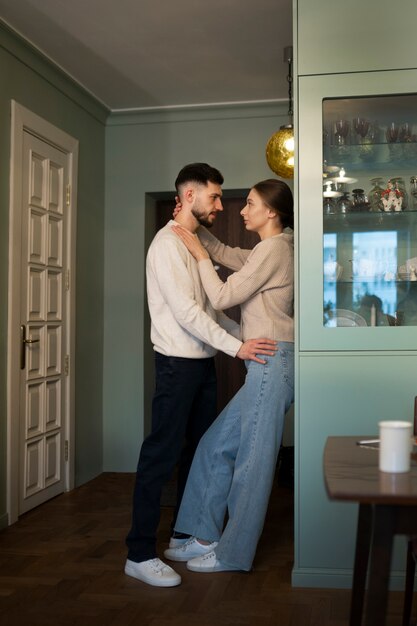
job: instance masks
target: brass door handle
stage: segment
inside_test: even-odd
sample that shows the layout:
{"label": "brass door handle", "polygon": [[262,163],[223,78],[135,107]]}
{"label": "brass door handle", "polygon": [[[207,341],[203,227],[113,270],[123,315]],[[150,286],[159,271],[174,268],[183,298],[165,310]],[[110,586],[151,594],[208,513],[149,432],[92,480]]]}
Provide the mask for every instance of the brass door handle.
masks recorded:
{"label": "brass door handle", "polygon": [[25,348],[26,344],[31,344],[40,342],[40,339],[26,339],[26,326],[22,324],[20,327],[21,351],[20,349],[20,367],[22,370],[25,369],[26,359],[26,352]]}

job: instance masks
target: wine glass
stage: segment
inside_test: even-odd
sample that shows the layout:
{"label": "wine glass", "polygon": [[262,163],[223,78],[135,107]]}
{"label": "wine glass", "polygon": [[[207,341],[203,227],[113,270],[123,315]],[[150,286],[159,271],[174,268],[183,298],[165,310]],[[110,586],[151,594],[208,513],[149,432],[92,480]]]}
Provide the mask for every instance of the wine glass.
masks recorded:
{"label": "wine glass", "polygon": [[386,138],[388,143],[394,143],[397,141],[399,133],[399,127],[396,123],[392,122],[388,127],[387,125],[386,134]]}
{"label": "wine glass", "polygon": [[341,119],[334,122],[334,132],[336,139],[337,145],[342,146],[346,144],[346,139],[349,133],[350,125],[348,120]]}
{"label": "wine glass", "polygon": [[399,136],[398,134],[399,141],[402,145],[402,155],[404,160],[412,159],[413,155],[413,146],[410,145],[412,141],[412,133],[411,126],[408,122],[404,122],[401,126],[399,130]]}
{"label": "wine glass", "polygon": [[366,136],[368,132],[370,125],[370,121],[364,118],[357,117],[353,119],[353,127],[355,131],[360,137],[360,143],[362,143]]}
{"label": "wine glass", "polygon": [[399,126],[394,122],[393,122],[387,126],[386,133],[386,139],[388,144],[389,154],[391,160],[397,160],[400,155],[401,146],[394,146],[395,142],[397,142],[399,134]]}

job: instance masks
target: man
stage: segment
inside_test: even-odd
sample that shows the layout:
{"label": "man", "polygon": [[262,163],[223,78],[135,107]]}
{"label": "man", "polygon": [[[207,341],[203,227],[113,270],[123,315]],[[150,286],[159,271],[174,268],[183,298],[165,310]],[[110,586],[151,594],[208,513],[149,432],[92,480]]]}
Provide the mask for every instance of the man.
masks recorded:
{"label": "man", "polygon": [[[143,442],[138,463],[133,500],[132,526],[126,540],[128,551],[125,573],[151,585],[169,587],[179,585],[182,579],[173,569],[156,557],[156,533],[159,522],[161,492],[178,462],[178,482],[177,505],[174,514],[174,524],[195,450],[201,437],[216,417],[216,378],[213,357],[218,349],[233,357],[261,361],[257,354],[274,355],[275,342],[265,339],[252,339],[243,343],[238,339],[239,329],[237,324],[212,308],[201,284],[196,261],[171,229],[177,222],[194,233],[200,225],[211,227],[218,212],[223,210],[221,201],[223,177],[219,171],[204,163],[195,163],[186,166],[180,171],[175,184],[182,206],[180,213],[157,233],[149,249],[146,262],[148,302],[151,318],[151,339],[154,344],[156,383],[152,409],[152,432]],[[175,547],[187,538],[173,536],[169,547]]]}

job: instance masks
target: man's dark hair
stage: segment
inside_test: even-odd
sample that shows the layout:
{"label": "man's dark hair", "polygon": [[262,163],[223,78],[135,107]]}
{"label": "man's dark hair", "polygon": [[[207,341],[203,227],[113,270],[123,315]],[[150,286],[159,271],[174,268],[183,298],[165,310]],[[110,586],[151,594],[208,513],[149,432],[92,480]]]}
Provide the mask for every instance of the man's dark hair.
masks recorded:
{"label": "man's dark hair", "polygon": [[183,167],[179,173],[175,182],[176,189],[178,192],[179,187],[185,183],[194,182],[207,186],[208,182],[223,185],[224,179],[220,171],[212,167],[206,163],[192,163]]}

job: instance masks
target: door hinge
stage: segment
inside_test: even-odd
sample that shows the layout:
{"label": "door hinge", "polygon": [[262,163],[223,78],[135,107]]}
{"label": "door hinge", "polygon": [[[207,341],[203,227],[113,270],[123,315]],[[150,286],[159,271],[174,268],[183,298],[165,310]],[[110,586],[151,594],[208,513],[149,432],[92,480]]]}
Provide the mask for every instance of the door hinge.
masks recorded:
{"label": "door hinge", "polygon": [[67,377],[69,375],[70,361],[70,357],[69,355],[65,355],[64,364],[64,372]]}
{"label": "door hinge", "polygon": [[66,187],[66,206],[70,206],[71,196],[71,188],[70,184],[67,184]]}
{"label": "door hinge", "polygon": [[68,268],[65,272],[65,290],[68,291],[70,290],[70,271]]}
{"label": "door hinge", "polygon": [[65,440],[64,451],[64,457],[65,461],[68,461],[69,457],[69,444],[68,440]]}

